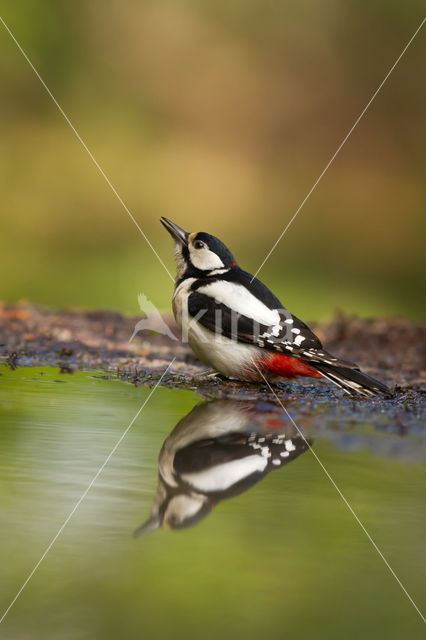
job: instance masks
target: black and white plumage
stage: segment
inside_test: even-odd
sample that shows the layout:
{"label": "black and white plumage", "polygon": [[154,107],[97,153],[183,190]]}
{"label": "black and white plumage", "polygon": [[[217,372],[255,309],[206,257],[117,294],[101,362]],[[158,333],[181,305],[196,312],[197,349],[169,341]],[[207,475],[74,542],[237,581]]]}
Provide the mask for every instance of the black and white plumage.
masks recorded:
{"label": "black and white plumage", "polygon": [[142,536],[159,528],[180,529],[193,526],[209,514],[214,506],[223,500],[235,497],[248,490],[272,471],[283,467],[308,449],[311,443],[298,433],[289,419],[274,407],[258,410],[255,403],[230,400],[217,400],[199,404],[179,422],[165,441],[159,455],[158,467],[159,475],[157,493],[153,503],[150,518],[136,530],[135,535]]}
{"label": "black and white plumage", "polygon": [[263,283],[240,268],[229,250],[219,239],[204,232],[188,233],[169,220],[162,218],[162,222],[175,241],[175,254],[177,265],[177,274],[173,302],[174,315],[186,341],[200,359],[219,373],[230,378],[259,381],[263,379],[289,378],[297,376],[324,377],[341,387],[346,393],[373,396],[379,394],[392,395],[386,385],[362,372],[357,365],[337,358],[324,350],[320,341],[307,325],[289,312],[276,297]]}

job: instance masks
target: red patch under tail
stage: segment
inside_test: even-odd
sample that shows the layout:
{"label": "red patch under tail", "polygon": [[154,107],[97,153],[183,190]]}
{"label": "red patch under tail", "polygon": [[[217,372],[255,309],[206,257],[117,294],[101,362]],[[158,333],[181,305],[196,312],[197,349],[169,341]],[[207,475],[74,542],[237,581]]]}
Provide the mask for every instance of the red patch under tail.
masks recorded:
{"label": "red patch under tail", "polygon": [[321,374],[310,366],[305,361],[280,354],[274,354],[264,359],[261,363],[262,370],[275,375],[287,378],[291,378],[299,376],[321,378]]}

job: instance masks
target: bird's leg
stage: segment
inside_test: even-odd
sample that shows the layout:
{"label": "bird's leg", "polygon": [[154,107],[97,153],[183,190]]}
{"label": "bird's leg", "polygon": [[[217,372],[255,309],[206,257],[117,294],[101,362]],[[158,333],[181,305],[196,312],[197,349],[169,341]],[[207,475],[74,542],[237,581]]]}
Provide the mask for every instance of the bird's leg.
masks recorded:
{"label": "bird's leg", "polygon": [[217,379],[223,380],[227,379],[220,374],[220,373],[213,371],[210,369],[206,369],[199,373],[194,374],[193,377],[194,378],[198,380],[206,380]]}
{"label": "bird's leg", "polygon": [[219,372],[212,372],[209,377],[213,378],[217,380],[223,381],[227,381],[232,380]]}
{"label": "bird's leg", "polygon": [[211,374],[208,373],[212,370],[208,369],[206,369],[198,373],[193,374],[193,377],[196,378],[200,377],[204,377]]}

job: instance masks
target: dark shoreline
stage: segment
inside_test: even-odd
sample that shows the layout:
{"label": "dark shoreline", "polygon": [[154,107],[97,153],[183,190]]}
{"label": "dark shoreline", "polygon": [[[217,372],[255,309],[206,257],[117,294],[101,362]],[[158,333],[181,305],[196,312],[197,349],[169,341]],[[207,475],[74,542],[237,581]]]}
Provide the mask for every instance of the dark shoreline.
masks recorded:
{"label": "dark shoreline", "polygon": [[[104,372],[109,376],[122,378],[137,385],[151,385],[157,381],[172,358],[177,358],[162,381],[163,385],[193,390],[203,397],[241,396],[271,399],[271,394],[265,386],[213,379],[200,375],[206,368],[197,361],[187,346],[179,342],[151,332],[140,334],[129,344],[129,339],[139,318],[108,311],[81,311],[73,310],[53,311],[37,306],[0,304],[0,362],[13,368],[23,366],[56,366],[64,376],[77,370]],[[396,396],[390,405],[418,406],[426,389],[425,352],[426,334],[424,324],[401,318],[387,318],[365,319],[349,317],[339,313],[333,322],[325,324],[311,323],[328,350],[357,363],[368,373],[377,377],[396,390]],[[276,387],[281,398],[306,405],[315,402],[335,403],[337,399],[354,404],[327,382],[298,379]],[[356,399],[357,405],[382,404],[389,407],[389,401]],[[173,319],[167,315],[165,319],[173,331],[178,335]]]}

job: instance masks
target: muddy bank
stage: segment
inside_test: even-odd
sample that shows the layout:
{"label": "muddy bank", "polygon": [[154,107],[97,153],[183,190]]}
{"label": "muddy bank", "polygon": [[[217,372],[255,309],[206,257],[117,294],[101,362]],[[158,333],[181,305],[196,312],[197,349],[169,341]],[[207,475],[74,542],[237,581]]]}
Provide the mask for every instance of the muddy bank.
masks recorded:
{"label": "muddy bank", "polygon": [[[136,385],[155,383],[174,356],[175,361],[162,381],[163,385],[192,389],[204,398],[234,396],[270,400],[274,397],[265,385],[246,384],[209,378],[204,375],[205,367],[197,361],[187,346],[162,335],[141,332],[129,343],[139,317],[126,317],[118,313],[106,311],[85,312],[70,310],[55,312],[32,306],[0,305],[0,362],[13,368],[21,366],[56,366],[64,376],[78,369],[100,371],[109,376],[120,377]],[[282,400],[302,409],[314,408],[317,414],[333,410],[334,419],[342,419],[342,410],[347,419],[353,411],[359,417],[368,418],[372,406],[398,428],[413,423],[419,424],[425,410],[422,398],[426,387],[425,346],[425,329],[423,325],[401,318],[362,319],[338,314],[333,322],[326,324],[311,324],[329,351],[360,364],[366,372],[378,377],[396,390],[395,400],[388,401],[348,398],[332,385],[324,381],[301,379],[279,385],[274,389]],[[173,332],[178,335],[173,319],[166,316],[167,322]]]}

